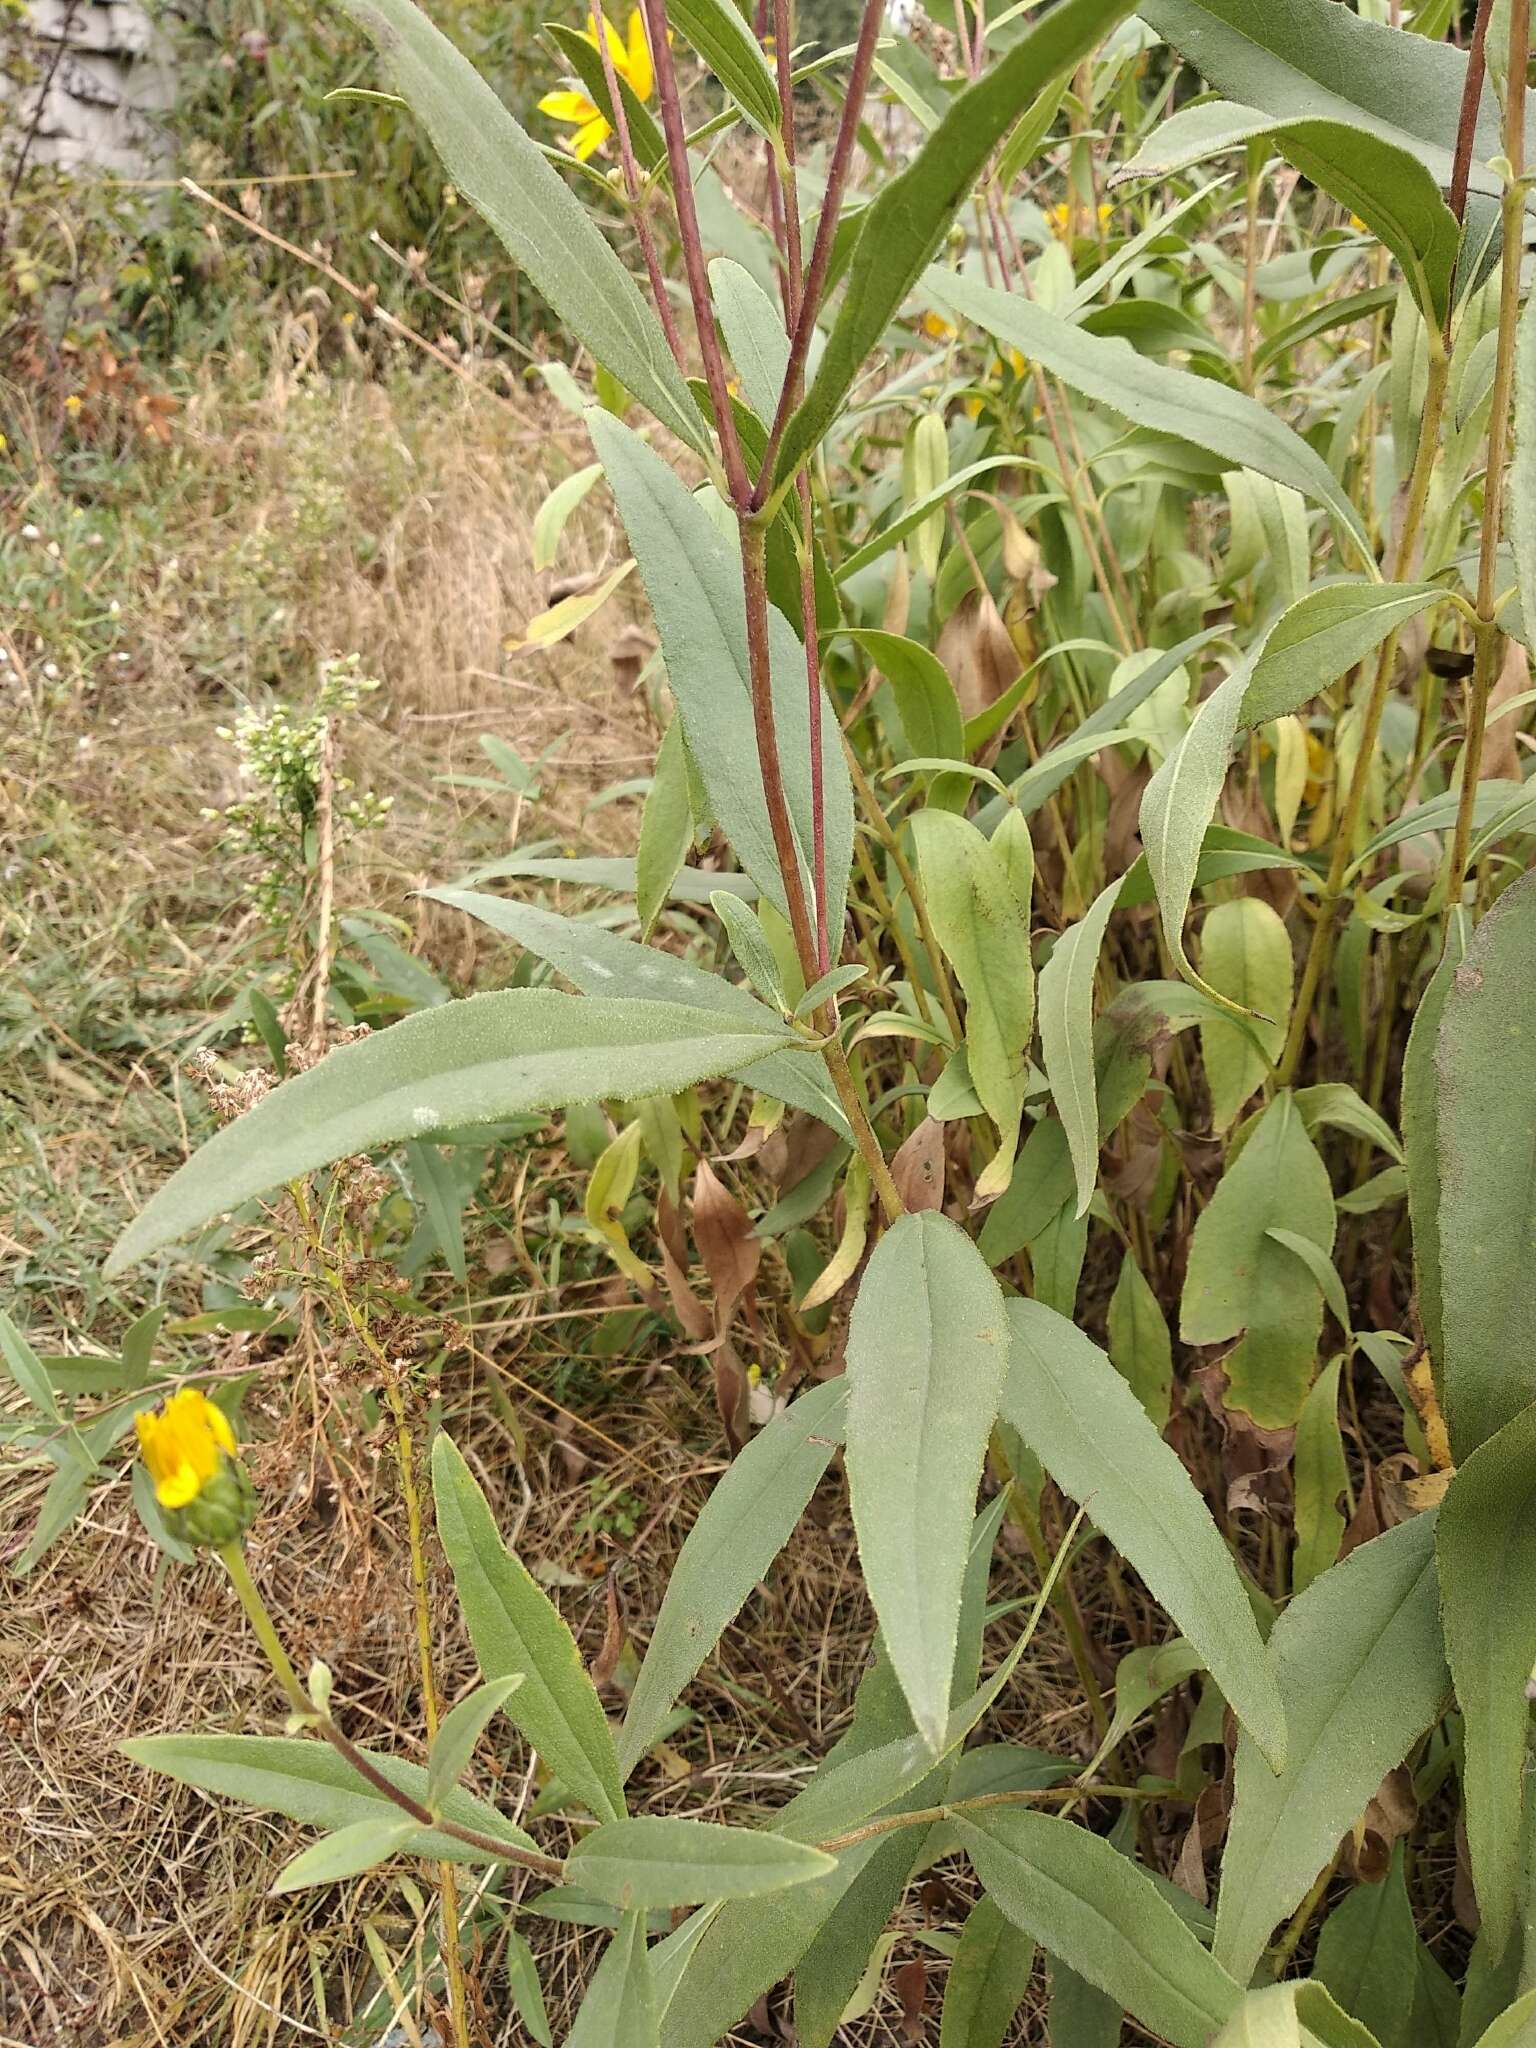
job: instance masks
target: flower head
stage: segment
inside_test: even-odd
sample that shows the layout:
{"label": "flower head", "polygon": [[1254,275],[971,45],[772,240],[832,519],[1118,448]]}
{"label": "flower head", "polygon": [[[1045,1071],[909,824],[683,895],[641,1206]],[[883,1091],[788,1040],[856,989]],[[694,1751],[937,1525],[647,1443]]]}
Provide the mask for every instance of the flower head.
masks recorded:
{"label": "flower head", "polygon": [[1066,238],[1073,230],[1076,223],[1075,217],[1086,221],[1090,213],[1094,215],[1098,229],[1102,231],[1112,217],[1114,209],[1111,204],[1099,204],[1095,210],[1083,204],[1075,206],[1068,201],[1046,209],[1046,215],[1058,238]]}
{"label": "flower head", "polygon": [[157,1409],[134,1417],[142,1456],[154,1486],[156,1499],[175,1534],[193,1543],[210,1545],[230,1542],[250,1524],[255,1504],[249,1477],[238,1458],[236,1441],[227,1416],[196,1387],[182,1387]]}
{"label": "flower head", "polygon": [[[582,38],[599,50],[599,32],[605,37],[615,72],[642,102],[650,98],[654,85],[653,62],[643,16],[638,8],[631,10],[626,41],[605,16],[594,10]],[[607,118],[586,92],[573,87],[549,93],[538,102],[539,110],[573,129],[568,141],[575,156],[584,162],[606,142],[613,130]]]}

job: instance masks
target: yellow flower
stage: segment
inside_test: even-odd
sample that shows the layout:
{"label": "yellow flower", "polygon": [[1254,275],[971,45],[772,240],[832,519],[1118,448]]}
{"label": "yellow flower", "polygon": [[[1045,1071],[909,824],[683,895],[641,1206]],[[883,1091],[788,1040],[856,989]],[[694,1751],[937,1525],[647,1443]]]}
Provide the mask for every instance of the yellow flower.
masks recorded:
{"label": "yellow flower", "polygon": [[[637,7],[630,12],[627,44],[604,14],[592,13],[583,39],[598,50],[599,20],[617,76],[627,82],[639,100],[648,101],[654,88],[653,61],[642,14]],[[613,133],[607,118],[584,91],[574,88],[551,92],[538,101],[540,111],[574,129],[568,140],[575,157],[585,162]]]}
{"label": "yellow flower", "polygon": [[197,1388],[185,1387],[176,1392],[160,1409],[140,1414],[134,1418],[142,1455],[154,1484],[156,1499],[163,1508],[176,1510],[187,1507],[220,1472],[224,1457],[235,1458],[236,1442],[226,1415]]}
{"label": "yellow flower", "polygon": [[80,395],[71,393],[64,401],[65,410],[72,415],[76,415],[82,410],[83,400]]}
{"label": "yellow flower", "polygon": [[[1065,238],[1072,227],[1074,216],[1086,214],[1087,208],[1064,202],[1047,210],[1047,217],[1058,237]],[[1096,210],[1097,225],[1101,230],[1112,216],[1113,208],[1108,204],[1100,204]]]}
{"label": "yellow flower", "polygon": [[931,309],[923,314],[920,325],[923,334],[934,341],[943,342],[954,340],[957,335],[957,329],[955,325]]}

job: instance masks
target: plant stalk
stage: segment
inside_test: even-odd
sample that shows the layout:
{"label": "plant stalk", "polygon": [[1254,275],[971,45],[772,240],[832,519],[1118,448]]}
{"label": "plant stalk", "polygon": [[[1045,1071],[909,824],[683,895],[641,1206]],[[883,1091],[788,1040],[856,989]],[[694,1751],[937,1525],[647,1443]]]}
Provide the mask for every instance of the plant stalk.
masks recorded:
{"label": "plant stalk", "polygon": [[[1289,1087],[1296,1075],[1317,995],[1331,962],[1336,935],[1337,917],[1373,767],[1381,725],[1391,686],[1399,635],[1394,630],[1382,646],[1360,734],[1358,751],[1343,811],[1337,823],[1332,854],[1308,948],[1286,1044],[1276,1071],[1276,1086]],[[1450,359],[1439,336],[1431,330],[1427,384],[1407,502],[1392,569],[1392,581],[1402,580],[1414,558],[1437,457],[1449,378]]]}
{"label": "plant stalk", "polygon": [[1523,250],[1526,76],[1530,50],[1530,11],[1522,0],[1510,7],[1508,63],[1502,143],[1508,167],[1502,201],[1502,256],[1495,368],[1488,435],[1487,464],[1480,531],[1473,672],[1468,691],[1467,734],[1462,754],[1460,802],[1446,872],[1446,902],[1458,902],[1465,882],[1474,807],[1481,768],[1490,693],[1500,672],[1504,640],[1495,616],[1497,555],[1501,529],[1516,346],[1520,309],[1520,275]]}

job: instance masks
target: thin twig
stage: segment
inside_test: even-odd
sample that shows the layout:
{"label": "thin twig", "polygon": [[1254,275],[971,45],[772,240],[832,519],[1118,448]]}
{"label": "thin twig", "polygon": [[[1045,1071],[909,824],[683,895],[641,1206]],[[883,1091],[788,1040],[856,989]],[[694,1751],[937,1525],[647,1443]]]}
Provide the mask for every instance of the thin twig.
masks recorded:
{"label": "thin twig", "polygon": [[619,145],[622,173],[635,229],[650,280],[653,299],[669,348],[680,370],[686,370],[681,339],[645,211],[645,200],[631,138],[630,130],[609,38],[606,17],[599,8],[596,38],[613,116],[613,126]]}

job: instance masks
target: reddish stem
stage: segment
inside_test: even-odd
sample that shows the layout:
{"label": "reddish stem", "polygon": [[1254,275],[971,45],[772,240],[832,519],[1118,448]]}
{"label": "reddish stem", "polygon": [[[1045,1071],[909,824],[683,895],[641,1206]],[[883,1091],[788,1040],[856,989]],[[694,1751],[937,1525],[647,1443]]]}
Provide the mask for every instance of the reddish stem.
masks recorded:
{"label": "reddish stem", "polygon": [[613,115],[613,127],[618,141],[623,177],[636,231],[647,269],[652,294],[669,348],[680,370],[686,371],[680,335],[665,284],[641,196],[638,166],[633,150],[628,121],[607,32],[606,18],[599,9],[594,18],[601,62]]}
{"label": "reddish stem", "polygon": [[675,69],[672,62],[666,0],[644,0],[657,88],[673,184],[673,195],[685,267],[705,377],[720,442],[729,492],[738,511],[747,505],[751,489],[744,464],[717,334],[693,190]]}
{"label": "reddish stem", "polygon": [[1480,0],[1469,51],[1467,71],[1460,110],[1448,204],[1458,222],[1464,222],[1469,189],[1470,169],[1476,126],[1486,67],[1486,37],[1494,0]]}
{"label": "reddish stem", "polygon": [[885,0],[865,0],[865,7],[812,254],[792,336],[788,369],[751,502],[753,510],[761,509],[770,493],[776,458],[793,407],[792,395],[801,380],[824,290],[878,37],[884,20]]}

